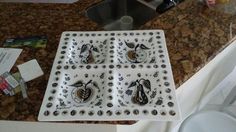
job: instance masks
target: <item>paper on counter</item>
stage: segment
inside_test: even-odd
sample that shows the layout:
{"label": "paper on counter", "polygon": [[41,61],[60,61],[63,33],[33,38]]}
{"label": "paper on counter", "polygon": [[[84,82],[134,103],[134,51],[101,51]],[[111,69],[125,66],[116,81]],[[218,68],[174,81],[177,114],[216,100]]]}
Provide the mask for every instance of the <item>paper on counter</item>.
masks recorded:
{"label": "paper on counter", "polygon": [[6,48],[0,48],[0,75],[6,72],[9,72],[15,63],[17,59],[22,51],[22,49]]}
{"label": "paper on counter", "polygon": [[31,60],[25,63],[21,64],[17,66],[21,75],[21,77],[25,80],[23,81],[27,82],[36,78],[44,74],[41,68],[36,59],[32,59],[34,60]]}

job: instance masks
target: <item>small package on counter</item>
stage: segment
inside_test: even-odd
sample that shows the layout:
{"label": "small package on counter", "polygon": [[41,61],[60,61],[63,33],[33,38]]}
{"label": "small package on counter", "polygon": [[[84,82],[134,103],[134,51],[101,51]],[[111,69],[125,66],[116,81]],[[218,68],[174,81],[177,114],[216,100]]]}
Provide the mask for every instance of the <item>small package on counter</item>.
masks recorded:
{"label": "small package on counter", "polygon": [[45,36],[29,36],[31,37],[17,38],[12,38],[6,39],[3,43],[4,47],[12,47],[10,48],[22,47],[27,46],[35,48],[45,48],[47,43],[47,37]]}
{"label": "small package on counter", "polygon": [[30,81],[44,74],[36,59],[34,59],[24,63],[17,66],[19,70],[19,72],[12,74],[11,74],[8,72],[6,72],[1,75],[0,76],[0,91],[1,91],[6,95],[12,96],[20,92],[22,93],[23,98],[27,98],[27,89],[26,82]]}
{"label": "small package on counter", "polygon": [[15,73],[11,75],[9,72],[6,72],[0,76],[0,91],[1,91],[6,95],[12,96],[16,94],[21,92],[23,97],[23,98],[27,98],[28,97],[27,94],[27,87],[25,82],[21,76],[19,72]]}
{"label": "small package on counter", "polygon": [[234,0],[205,0],[207,4],[207,5],[212,7],[212,9],[217,10],[220,12],[222,12],[228,14],[235,15],[236,13],[236,1]]}
{"label": "small package on counter", "polygon": [[0,90],[4,92],[6,95],[10,95],[11,96],[15,94],[14,90],[18,85],[19,87],[19,83],[16,78],[12,76],[9,72],[7,72],[3,73],[0,77]]}

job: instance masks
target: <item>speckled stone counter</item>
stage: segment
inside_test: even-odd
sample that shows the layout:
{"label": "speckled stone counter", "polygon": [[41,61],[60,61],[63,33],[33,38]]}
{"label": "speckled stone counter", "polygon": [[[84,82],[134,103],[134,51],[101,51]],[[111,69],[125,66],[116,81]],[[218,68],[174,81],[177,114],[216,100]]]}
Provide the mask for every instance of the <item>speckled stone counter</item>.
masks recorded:
{"label": "speckled stone counter", "polygon": [[[0,3],[0,46],[5,39],[13,37],[19,37],[39,35],[46,35],[48,38],[48,43],[46,49],[36,49],[25,47],[15,65],[20,64],[35,58],[39,63],[42,68],[44,75],[27,83],[29,99],[22,99],[21,94],[11,97],[0,94],[0,120],[36,121],[37,121],[37,117],[42,101],[53,62],[59,42],[60,35],[64,31],[81,31],[104,30],[85,16],[85,10],[90,6],[100,1],[101,0],[81,0],[73,4],[24,4]],[[140,28],[143,29],[164,29],[166,34],[166,38],[175,81],[177,87],[189,78],[203,66],[225,46],[228,40],[229,26],[234,17],[229,15],[219,13],[208,9],[190,0],[180,4],[179,6],[151,20]],[[78,122],[81,123],[101,123],[124,124],[131,124],[136,121],[117,121],[115,122]],[[11,72],[16,72],[18,68],[14,67]]]}
{"label": "speckled stone counter", "polygon": [[193,0],[194,1],[190,1],[186,1],[175,8],[156,18],[146,23],[141,29],[163,29],[165,32],[168,49],[173,72],[175,82],[177,87],[187,80],[208,62],[224,48],[229,40],[230,24],[231,22],[236,23],[236,16],[228,14],[224,14],[223,12],[218,12],[212,9],[210,9]]}

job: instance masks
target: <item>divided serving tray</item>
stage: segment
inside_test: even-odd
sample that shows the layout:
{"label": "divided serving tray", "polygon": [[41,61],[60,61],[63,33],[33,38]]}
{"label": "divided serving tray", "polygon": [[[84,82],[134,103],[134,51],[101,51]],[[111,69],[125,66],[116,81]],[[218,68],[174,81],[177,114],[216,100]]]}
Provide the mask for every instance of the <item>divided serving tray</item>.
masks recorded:
{"label": "divided serving tray", "polygon": [[145,119],[163,121],[170,121],[179,119],[179,111],[175,93],[175,88],[165,40],[164,32],[161,30],[135,30],[131,31],[107,31],[85,32],[63,32],[61,38],[57,53],[55,58],[47,88],[39,114],[38,120],[43,121],[60,121],[83,120],[136,120]]}

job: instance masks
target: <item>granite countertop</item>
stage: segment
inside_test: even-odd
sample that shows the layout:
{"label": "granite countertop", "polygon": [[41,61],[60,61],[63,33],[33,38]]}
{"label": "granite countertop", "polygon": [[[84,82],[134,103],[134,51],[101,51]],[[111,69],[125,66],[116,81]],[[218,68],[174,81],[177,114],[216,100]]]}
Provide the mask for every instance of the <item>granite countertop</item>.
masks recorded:
{"label": "granite countertop", "polygon": [[[27,83],[28,88],[28,99],[23,99],[20,93],[12,97],[6,96],[0,93],[0,120],[36,121],[38,114],[41,105],[53,62],[59,42],[60,36],[63,31],[82,31],[103,30],[100,26],[88,19],[85,15],[86,8],[102,0],[81,0],[73,4],[28,4],[0,3],[0,46],[5,39],[9,38],[39,35],[46,35],[48,38],[48,43],[46,48],[36,49],[25,47],[15,65],[21,64],[34,58],[38,61],[44,72],[44,75]],[[193,0],[187,0],[175,8],[151,20],[141,27],[140,29],[162,29],[165,31],[167,44],[175,82],[177,87],[188,79],[210,60],[221,50],[226,46],[227,41],[229,41],[229,25],[235,17],[206,8]],[[128,124],[134,123],[136,121],[117,121],[115,122],[78,122],[81,123],[95,123]],[[17,72],[17,68],[13,66],[12,73]]]}

